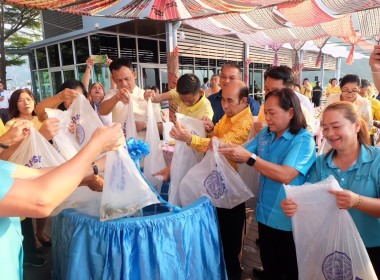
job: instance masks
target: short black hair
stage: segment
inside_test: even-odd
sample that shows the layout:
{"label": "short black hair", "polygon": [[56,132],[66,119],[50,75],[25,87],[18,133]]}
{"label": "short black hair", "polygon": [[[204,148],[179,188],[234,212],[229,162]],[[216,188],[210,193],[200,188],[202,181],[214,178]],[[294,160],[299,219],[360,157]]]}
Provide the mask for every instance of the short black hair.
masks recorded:
{"label": "short black hair", "polygon": [[244,97],[248,98],[249,94],[249,88],[246,86],[242,86],[239,90],[239,103]]}
{"label": "short black hair", "polygon": [[366,79],[361,79],[361,88],[367,88],[371,86],[370,82]]}
{"label": "short black hair", "polygon": [[241,68],[237,63],[233,62],[226,62],[226,64],[225,62],[221,68],[221,72],[222,72],[224,68],[233,68],[238,69],[240,75],[241,71]]}
{"label": "short black hair", "polygon": [[296,83],[295,85],[294,83],[294,86],[299,88],[300,90],[301,88],[300,84]]}
{"label": "short black hair", "polygon": [[303,82],[308,81],[310,80],[308,78],[304,78]]}
{"label": "short black hair", "polygon": [[290,122],[289,127],[289,131],[293,134],[297,134],[302,128],[306,128],[307,126],[306,120],[302,111],[301,107],[300,102],[294,91],[289,88],[283,88],[281,89],[274,90],[270,92],[265,96],[265,100],[268,100],[268,98],[277,96],[279,99],[279,105],[284,111],[289,111],[292,107],[294,111],[294,115]]}
{"label": "short black hair", "polygon": [[269,77],[276,80],[282,80],[285,86],[288,87],[294,86],[297,82],[297,76],[296,74],[290,67],[286,66],[274,66],[267,69],[264,73],[264,82]]}
{"label": "short black hair", "polygon": [[186,95],[191,93],[194,95],[198,94],[200,91],[200,82],[198,78],[193,74],[184,74],[178,79],[177,84],[177,92],[181,95]]}
{"label": "short black hair", "polygon": [[318,81],[316,81],[316,85],[319,86],[320,82]]}
{"label": "short black hair", "polygon": [[349,74],[345,75],[342,79],[340,83],[340,87],[342,88],[343,87],[348,83],[357,83],[360,88],[361,84],[361,81],[359,76],[355,74]]}
{"label": "short black hair", "polygon": [[203,83],[207,83],[209,81],[208,77],[204,77],[206,78],[203,78]]}
{"label": "short black hair", "polygon": [[78,87],[81,87],[83,91],[84,96],[87,98],[87,91],[83,83],[82,82],[75,79],[72,79],[65,81],[61,86],[59,90],[59,92],[60,92],[67,88],[70,89],[74,89]]}
{"label": "short black hair", "polygon": [[134,73],[134,69],[132,63],[129,59],[125,58],[118,58],[114,60],[113,60],[109,66],[109,67],[111,74],[113,70],[119,70],[124,66],[130,69],[132,73],[133,71]]}
{"label": "short black hair", "polygon": [[330,81],[331,84],[333,80],[337,81],[338,82],[336,78],[332,78]]}

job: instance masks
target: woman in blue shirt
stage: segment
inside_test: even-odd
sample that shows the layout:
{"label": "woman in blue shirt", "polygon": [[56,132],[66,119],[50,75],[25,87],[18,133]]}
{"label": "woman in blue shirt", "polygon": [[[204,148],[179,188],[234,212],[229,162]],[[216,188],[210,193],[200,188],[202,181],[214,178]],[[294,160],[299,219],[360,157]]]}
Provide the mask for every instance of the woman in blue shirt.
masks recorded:
{"label": "woman in blue shirt", "polygon": [[[329,191],[336,196],[336,200],[337,206],[341,209],[347,209],[351,215],[366,247],[376,273],[380,278],[380,185],[380,149],[370,146],[370,139],[366,123],[361,117],[357,109],[352,103],[343,101],[331,104],[325,110],[323,114],[321,124],[323,135],[333,148],[329,152],[318,157],[315,163],[311,169],[307,181],[313,183],[326,179],[328,176],[333,175],[345,191]],[[297,204],[290,199],[286,199],[281,202],[281,206],[285,214],[290,217],[294,215],[297,209]]]}
{"label": "woman in blue shirt", "polygon": [[248,143],[245,147],[229,144],[229,148],[222,148],[218,150],[229,159],[239,163],[246,163],[252,166],[260,172],[260,192],[257,205],[256,219],[259,223],[260,253],[265,279],[298,279],[298,273],[295,249],[292,233],[291,219],[285,216],[280,207],[280,201],[285,198],[285,193],[282,187],[282,183],[294,185],[302,184],[306,181],[306,176],[316,157],[314,140],[312,136],[306,129],[306,121],[302,112],[299,100],[291,89],[285,88],[270,92],[266,96],[265,107],[265,117],[269,126],[262,129],[255,139]]}
{"label": "woman in blue shirt", "polygon": [[[71,160],[60,166],[52,168],[34,169],[0,160],[0,270],[2,279],[22,279],[22,260],[23,256],[22,247],[22,237],[20,229],[20,221],[19,217],[25,216],[30,217],[45,217],[49,215],[53,209],[57,206],[73,192],[84,176],[91,172],[91,164],[99,154],[110,150],[116,147],[122,134],[120,124],[116,124],[112,127],[106,127],[98,128],[93,134],[91,139],[87,145],[75,156]],[[30,127],[30,123],[26,121],[17,121],[12,126],[7,133],[0,137],[0,153],[9,146],[23,139]]]}

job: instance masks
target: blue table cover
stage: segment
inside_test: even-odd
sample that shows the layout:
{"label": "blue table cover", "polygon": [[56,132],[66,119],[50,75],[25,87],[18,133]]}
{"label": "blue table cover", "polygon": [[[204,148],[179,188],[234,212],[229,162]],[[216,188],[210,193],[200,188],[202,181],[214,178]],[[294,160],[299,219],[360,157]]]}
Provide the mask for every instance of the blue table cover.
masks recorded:
{"label": "blue table cover", "polygon": [[227,279],[222,248],[215,209],[208,198],[203,197],[194,203],[181,209],[179,213],[170,212],[137,218],[126,218],[100,223],[99,218],[80,213],[73,209],[64,210],[55,218],[53,226],[53,244],[52,257],[53,279],[172,279]]}

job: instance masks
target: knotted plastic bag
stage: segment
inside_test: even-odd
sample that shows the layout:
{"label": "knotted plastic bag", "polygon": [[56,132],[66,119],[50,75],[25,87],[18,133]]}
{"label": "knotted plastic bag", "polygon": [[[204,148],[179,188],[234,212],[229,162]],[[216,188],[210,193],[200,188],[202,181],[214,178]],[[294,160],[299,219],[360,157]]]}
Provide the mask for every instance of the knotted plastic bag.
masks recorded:
{"label": "knotted plastic bag", "polygon": [[118,147],[118,151],[111,151],[107,153],[106,165],[103,190],[100,209],[100,220],[102,221],[124,217],[130,216],[143,207],[153,204],[160,203],[156,195],[151,190],[141,175],[127,151],[126,147]]}
{"label": "knotted plastic bag", "polygon": [[[238,173],[246,185],[252,192],[255,196],[246,201],[246,205],[252,209],[255,209],[257,201],[257,198],[259,194],[260,190],[259,181],[260,177],[260,173],[254,168],[250,166],[245,163],[240,163],[242,164],[237,164],[238,169]],[[244,146],[247,144],[256,137],[256,133],[253,124],[249,135],[246,142],[242,145]]]}
{"label": "knotted plastic bag", "polygon": [[28,167],[37,169],[42,168],[49,167],[58,166],[62,164],[66,161],[52,146],[34,127],[30,127],[30,135],[26,136],[24,140],[13,154],[9,159],[9,161],[17,164],[24,165]]}
{"label": "knotted plastic bag", "polygon": [[71,118],[75,126],[75,136],[78,143],[81,148],[87,144],[91,137],[93,133],[98,127],[102,127],[103,125],[97,114],[91,106],[88,100],[80,93],[69,108],[72,110],[72,114]]}
{"label": "knotted plastic bag", "polygon": [[203,159],[188,172],[180,184],[179,189],[179,194],[182,205],[185,206],[193,202],[202,196],[207,196],[215,207],[230,209],[244,202],[253,196],[251,191],[245,184],[241,178],[231,165],[227,161],[224,156],[218,153],[219,141],[218,139],[213,138],[213,151],[208,151]]}
{"label": "knotted plastic bag", "polygon": [[159,193],[161,192],[161,188],[163,179],[162,176],[153,176],[153,174],[162,170],[167,167],[164,159],[158,128],[153,109],[152,101],[149,98],[147,108],[147,116],[148,118],[147,123],[146,138],[145,142],[147,142],[150,148],[150,152],[144,160],[144,175],[145,177],[157,191]]}
{"label": "knotted plastic bag", "polygon": [[[137,133],[134,114],[133,105],[132,99],[130,99],[130,103],[126,105],[121,102],[118,102],[122,104],[118,104],[116,105],[120,107],[120,113],[116,121],[117,122],[122,124],[122,129],[125,139],[133,138],[137,138]],[[132,96],[129,98],[134,98]]]}
{"label": "knotted plastic bag", "polygon": [[70,159],[75,156],[80,149],[80,147],[77,142],[74,136],[68,129],[71,121],[72,111],[71,109],[64,111],[57,109],[52,109],[46,108],[45,110],[49,118],[58,118],[60,121],[60,129],[57,135],[52,139],[54,147],[57,151],[57,152],[61,154],[66,161]]}
{"label": "knotted plastic bag", "polygon": [[377,278],[363,242],[352,218],[348,211],[337,207],[336,200],[336,196],[328,192],[329,189],[336,190],[343,190],[333,176],[331,176],[320,182],[313,184],[307,183],[301,186],[285,186],[286,196],[294,201],[298,204],[297,212],[292,218],[293,233],[296,249],[299,276],[299,280],[344,279],[377,279]]}
{"label": "knotted plastic bag", "polygon": [[[175,148],[172,160],[170,175],[171,178],[170,183],[168,195],[168,199],[169,203],[180,206],[182,205],[180,200],[178,191],[179,185],[182,180],[189,170],[194,166],[200,162],[204,155],[204,152],[198,152],[191,148],[184,142],[176,140]],[[205,133],[204,124],[202,120],[197,119],[183,115],[179,113],[176,113],[176,117],[177,121],[181,124],[186,126],[190,130],[192,134],[197,135],[203,138],[205,137]]]}

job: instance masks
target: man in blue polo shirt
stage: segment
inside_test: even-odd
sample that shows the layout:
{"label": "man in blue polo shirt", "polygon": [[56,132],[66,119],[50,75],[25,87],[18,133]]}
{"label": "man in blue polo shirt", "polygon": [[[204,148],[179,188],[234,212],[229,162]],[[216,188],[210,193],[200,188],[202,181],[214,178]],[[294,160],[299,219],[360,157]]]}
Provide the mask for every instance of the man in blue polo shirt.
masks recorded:
{"label": "man in blue polo shirt", "polygon": [[[236,63],[228,62],[222,66],[220,77],[220,82],[221,90],[218,92],[209,96],[208,98],[214,111],[214,115],[212,120],[214,124],[218,123],[220,119],[224,116],[225,113],[221,104],[222,94],[223,88],[227,86],[231,80],[241,80],[241,69]],[[249,96],[248,99],[248,103],[250,107],[253,116],[257,116],[260,109],[260,105],[254,99]]]}

